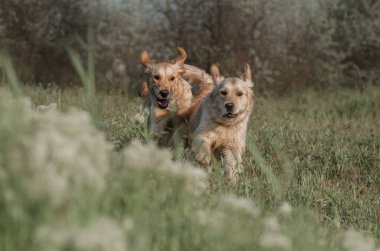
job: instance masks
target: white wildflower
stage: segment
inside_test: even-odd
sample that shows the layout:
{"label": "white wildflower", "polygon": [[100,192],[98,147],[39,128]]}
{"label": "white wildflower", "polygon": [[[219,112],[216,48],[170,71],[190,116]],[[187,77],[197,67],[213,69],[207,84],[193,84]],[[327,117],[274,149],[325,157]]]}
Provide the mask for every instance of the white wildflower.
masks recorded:
{"label": "white wildflower", "polygon": [[74,246],[76,250],[85,251],[90,251],[94,250],[101,251],[106,251],[110,250],[115,251],[126,251],[126,243],[123,231],[116,223],[109,219],[103,218],[93,223],[77,232],[74,238]]}
{"label": "white wildflower", "polygon": [[134,227],[134,223],[132,219],[128,218],[126,218],[125,220],[124,218],[123,224],[123,228],[128,231],[132,230]]}
{"label": "white wildflower", "polygon": [[198,210],[200,211],[196,212],[196,216],[198,220],[198,222],[202,225],[207,225],[208,221],[209,214],[206,211],[202,210]]}
{"label": "white wildflower", "polygon": [[267,230],[272,231],[280,231],[281,226],[280,225],[277,218],[275,217],[269,217],[265,219],[264,224]]}
{"label": "white wildflower", "polygon": [[322,247],[327,245],[327,243],[326,239],[320,238],[320,240],[319,238],[317,242],[319,246],[323,246]]}
{"label": "white wildflower", "polygon": [[39,113],[47,112],[52,111],[57,111],[57,105],[56,103],[52,103],[48,105],[40,105],[36,107],[36,111]]}
{"label": "white wildflower", "polygon": [[207,189],[208,185],[208,175],[201,169],[192,167],[191,165],[179,162],[172,161],[172,157],[169,151],[165,150],[159,149],[152,143],[145,145],[134,140],[124,151],[124,155],[127,167],[131,168],[144,169],[163,174],[169,177],[180,179],[185,181],[185,185],[188,191],[192,192],[195,195],[199,195]]}
{"label": "white wildflower", "polygon": [[193,193],[195,195],[201,195],[208,187],[209,186],[208,181],[208,177],[207,173],[203,170],[199,168],[193,167],[187,164],[180,167],[179,168],[179,172],[180,170],[182,176],[187,180],[186,185],[187,189]]}
{"label": "white wildflower", "polygon": [[134,115],[133,120],[134,121],[135,121],[139,124],[144,124],[145,122],[145,117],[143,113],[138,113]]}
{"label": "white wildflower", "polygon": [[264,248],[272,249],[275,248],[289,250],[291,249],[291,242],[289,238],[285,235],[281,233],[268,231],[267,233],[266,231],[260,239],[260,245]]}
{"label": "white wildflower", "polygon": [[358,232],[353,230],[349,230],[344,233],[343,238],[343,247],[348,251],[358,251],[356,250],[365,251],[377,251],[374,239],[370,237],[366,237],[362,235],[362,234]]}
{"label": "white wildflower", "polygon": [[144,145],[136,140],[133,140],[130,145],[126,148],[124,152],[124,156],[126,161],[127,167],[132,168],[159,170],[165,170],[169,168],[172,164],[172,157],[169,151],[159,149],[152,143]]}
{"label": "white wildflower", "polygon": [[47,225],[37,228],[34,240],[39,249],[40,250],[53,251],[66,250],[68,246],[75,251],[93,251],[91,250],[104,251],[110,250],[117,251],[126,251],[126,244],[125,233],[121,227],[116,224],[113,220],[106,218],[99,218],[84,226],[72,225],[67,226],[65,225],[59,226]]}
{"label": "white wildflower", "polygon": [[293,209],[289,202],[283,202],[281,206],[280,206],[278,211],[280,212],[278,213],[284,216],[290,216],[293,210]]}
{"label": "white wildflower", "polygon": [[265,231],[263,235],[261,236],[260,240],[260,244],[262,247],[270,249],[274,248],[283,249],[287,249],[285,250],[291,249],[291,240],[285,235],[281,232],[281,226],[276,217],[269,217],[264,220]]}
{"label": "white wildflower", "polygon": [[41,198],[45,197],[49,198],[53,205],[60,206],[73,196],[84,196],[85,192],[90,192],[93,196],[99,194],[103,189],[105,185],[105,176],[108,171],[109,166],[108,159],[108,151],[109,147],[105,141],[103,134],[99,133],[91,123],[90,117],[87,112],[72,111],[68,114],[52,113],[47,113],[36,116],[35,121],[35,133],[30,136],[25,138],[24,142],[25,152],[27,162],[25,167],[27,175],[24,183],[31,195],[36,198]]}
{"label": "white wildflower", "polygon": [[220,203],[221,201],[221,206],[230,209],[235,210],[253,217],[258,217],[260,213],[260,210],[256,207],[252,201],[252,200],[234,196],[236,195],[234,195],[229,194],[222,197]]}
{"label": "white wildflower", "polygon": [[147,116],[145,117],[149,116],[150,111],[149,110],[149,105],[145,104],[141,105],[140,104],[139,109],[140,113],[144,115],[142,116]]}
{"label": "white wildflower", "polygon": [[199,224],[210,227],[211,229],[216,230],[224,231],[226,226],[225,227],[226,218],[226,214],[220,211],[202,210],[200,210],[196,212],[196,216]]}
{"label": "white wildflower", "polygon": [[64,228],[60,227],[54,227],[46,225],[38,227],[35,233],[34,240],[35,244],[39,247],[40,250],[45,251],[60,251],[64,249],[70,239],[70,235],[72,231],[69,227]]}

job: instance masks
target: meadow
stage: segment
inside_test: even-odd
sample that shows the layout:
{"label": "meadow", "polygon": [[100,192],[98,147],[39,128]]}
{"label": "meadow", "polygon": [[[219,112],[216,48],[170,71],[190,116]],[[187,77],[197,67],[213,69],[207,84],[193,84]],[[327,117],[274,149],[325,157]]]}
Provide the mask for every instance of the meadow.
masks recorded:
{"label": "meadow", "polygon": [[[195,163],[192,151],[178,144],[173,151],[158,148],[149,140],[146,127],[147,114],[141,107],[143,100],[116,94],[93,93],[91,97],[83,88],[46,88],[23,86],[14,91],[2,85],[0,96],[0,251],[15,250],[100,250],[283,250],[379,250],[380,226],[380,88],[370,87],[361,91],[336,87],[325,90],[307,89],[282,97],[257,93],[255,106],[250,122],[246,151],[243,160],[244,169],[235,185],[225,185],[220,161],[217,155],[212,161],[213,172],[209,175]],[[58,111],[42,111],[41,104],[46,106],[56,102]]]}

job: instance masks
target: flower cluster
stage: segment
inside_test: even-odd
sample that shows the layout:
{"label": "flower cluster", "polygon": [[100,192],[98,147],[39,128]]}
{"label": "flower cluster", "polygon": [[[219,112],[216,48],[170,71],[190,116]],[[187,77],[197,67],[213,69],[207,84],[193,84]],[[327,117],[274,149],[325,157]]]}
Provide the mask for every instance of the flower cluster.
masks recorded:
{"label": "flower cluster", "polygon": [[27,177],[24,183],[31,195],[36,198],[41,198],[46,196],[56,206],[60,206],[65,203],[71,198],[75,196],[84,196],[89,193],[93,196],[98,194],[105,188],[105,176],[109,170],[108,155],[108,151],[109,147],[105,141],[104,136],[95,129],[91,122],[91,119],[88,113],[74,110],[66,114],[61,114],[56,112],[52,112],[36,115],[33,120],[34,128],[31,135],[27,135],[23,141],[24,154],[27,165],[22,166]]}
{"label": "flower cluster", "polygon": [[374,238],[364,236],[360,233],[354,230],[349,230],[344,233],[343,238],[343,247],[348,251],[358,251],[356,250],[365,251],[380,251],[380,248],[376,249],[375,242]]}
{"label": "flower cluster", "polygon": [[65,250],[70,246],[70,250],[81,251],[92,251],[90,250],[105,251],[109,250],[118,251],[125,251],[127,246],[126,239],[126,231],[113,220],[108,218],[99,218],[86,225],[82,226],[75,225],[63,226],[56,226],[48,225],[39,227],[36,232],[34,240],[36,245],[42,250],[56,251]]}
{"label": "flower cluster", "polygon": [[34,202],[46,201],[56,209],[73,199],[94,198],[102,192],[105,186],[106,175],[110,168],[109,159],[109,146],[106,142],[103,134],[97,130],[91,122],[91,118],[87,112],[73,110],[65,114],[58,112],[53,109],[44,113],[34,113],[29,101],[16,99],[6,94],[2,94],[0,105],[0,110],[3,116],[0,126],[0,136],[3,146],[0,150],[3,161],[0,168],[0,178],[5,186],[1,197],[11,199],[22,196],[19,200]]}
{"label": "flower cluster", "polygon": [[260,243],[261,247],[268,249],[274,249],[291,250],[291,240],[286,235],[282,233],[281,228],[281,226],[276,217],[269,217],[264,220],[265,231],[263,235],[262,235],[260,239]]}
{"label": "flower cluster", "polygon": [[208,174],[201,169],[196,168],[186,163],[176,162],[172,160],[171,152],[159,149],[152,143],[145,145],[137,141],[133,141],[124,151],[124,155],[126,167],[134,169],[147,170],[151,172],[159,172],[160,174],[173,179],[183,180],[188,191],[195,195],[199,195],[207,189],[208,185]]}
{"label": "flower cluster", "polygon": [[253,202],[250,199],[242,198],[230,194],[223,196],[220,201],[220,205],[225,208],[235,211],[236,211],[237,214],[245,214],[251,216],[255,218],[259,216],[260,214],[260,209],[255,206]]}

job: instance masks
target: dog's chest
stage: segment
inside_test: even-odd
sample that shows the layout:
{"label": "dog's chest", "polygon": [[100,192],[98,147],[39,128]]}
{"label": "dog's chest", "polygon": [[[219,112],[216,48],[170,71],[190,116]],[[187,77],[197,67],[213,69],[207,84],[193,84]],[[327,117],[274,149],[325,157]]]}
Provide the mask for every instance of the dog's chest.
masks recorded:
{"label": "dog's chest", "polygon": [[244,145],[245,137],[245,133],[243,128],[237,127],[229,127],[219,126],[208,132],[210,133],[208,135],[210,142],[211,140],[214,149],[219,148],[225,146],[237,146]]}

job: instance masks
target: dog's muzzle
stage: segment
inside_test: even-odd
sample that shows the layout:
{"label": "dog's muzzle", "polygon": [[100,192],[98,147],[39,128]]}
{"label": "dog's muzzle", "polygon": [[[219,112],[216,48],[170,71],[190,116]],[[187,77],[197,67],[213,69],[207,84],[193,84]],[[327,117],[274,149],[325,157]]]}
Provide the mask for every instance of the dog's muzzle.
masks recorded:
{"label": "dog's muzzle", "polygon": [[169,96],[170,92],[167,90],[160,90],[158,94],[161,97],[157,97],[157,96],[155,93],[156,102],[159,108],[164,109],[166,109],[168,107],[169,103]]}
{"label": "dog's muzzle", "polygon": [[239,114],[237,113],[232,112],[234,111],[234,107],[235,107],[233,103],[226,103],[225,106],[226,112],[224,115],[223,113],[223,117],[231,119],[236,117]]}
{"label": "dog's muzzle", "polygon": [[166,109],[168,107],[169,101],[168,99],[164,99],[158,98],[156,96],[156,102],[159,107],[159,108],[164,109]]}

